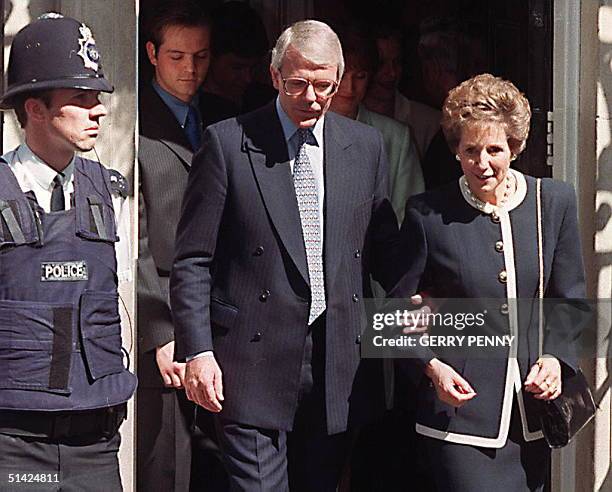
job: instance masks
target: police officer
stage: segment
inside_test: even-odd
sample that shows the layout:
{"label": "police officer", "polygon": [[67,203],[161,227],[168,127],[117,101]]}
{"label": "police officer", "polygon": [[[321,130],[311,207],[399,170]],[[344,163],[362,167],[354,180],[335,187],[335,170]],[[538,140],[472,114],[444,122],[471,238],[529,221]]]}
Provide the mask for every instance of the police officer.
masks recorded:
{"label": "police officer", "polygon": [[14,109],[25,134],[25,143],[0,158],[0,488],[30,489],[33,484],[63,491],[122,490],[117,456],[120,440],[118,429],[126,415],[126,402],[135,391],[136,379],[124,366],[117,292],[118,274],[116,251],[127,244],[127,236],[121,237],[117,221],[118,205],[125,196],[126,183],[121,175],[75,153],[93,149],[106,109],[99,99],[100,93],[114,90],[103,74],[99,55],[90,29],[77,20],[48,13],[21,30],[13,39],[8,68],[8,88],[0,99],[2,109]]}

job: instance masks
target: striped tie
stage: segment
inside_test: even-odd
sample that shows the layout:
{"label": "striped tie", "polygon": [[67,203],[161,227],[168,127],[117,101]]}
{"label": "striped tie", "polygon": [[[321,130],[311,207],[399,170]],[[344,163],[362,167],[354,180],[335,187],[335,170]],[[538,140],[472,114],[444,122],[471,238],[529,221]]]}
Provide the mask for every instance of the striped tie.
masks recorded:
{"label": "striped tie", "polygon": [[294,187],[297,199],[306,254],[311,295],[309,318],[309,326],[326,309],[322,253],[322,242],[321,225],[319,221],[318,191],[314,174],[310,161],[306,152],[306,142],[311,134],[309,129],[298,129],[296,133],[298,140],[298,151],[294,163],[293,173]]}

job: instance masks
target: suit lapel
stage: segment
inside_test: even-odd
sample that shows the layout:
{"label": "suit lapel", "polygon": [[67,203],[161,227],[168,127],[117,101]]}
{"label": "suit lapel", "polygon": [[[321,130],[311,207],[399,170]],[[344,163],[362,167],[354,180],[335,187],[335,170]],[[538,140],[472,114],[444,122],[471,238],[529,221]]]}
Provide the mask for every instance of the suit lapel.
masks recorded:
{"label": "suit lapel", "polygon": [[[140,109],[141,121],[141,135],[159,141],[168,147],[180,160],[185,169],[189,170],[193,156],[193,152],[189,142],[183,130],[178,123],[175,116],[155,91],[150,84],[146,84],[142,89]],[[147,117],[143,118],[146,113]]]}
{"label": "suit lapel", "polygon": [[279,236],[284,246],[303,278],[308,283],[308,273],[305,250],[297,201],[294,190],[287,149],[283,131],[273,102],[267,106],[255,117],[244,122],[244,133],[243,150],[249,157],[258,186],[271,221]]}
{"label": "suit lapel", "polygon": [[177,142],[178,139],[174,139],[171,137],[167,138],[160,138],[160,141],[167,146],[170,150],[176,154],[187,171],[190,169],[193,156],[193,153],[188,144],[188,142],[186,146],[181,143]]}
{"label": "suit lapel", "polygon": [[334,113],[326,113],[324,129],[324,161],[325,193],[324,262],[326,282],[327,287],[331,286],[341,261],[340,257],[346,245],[346,235],[345,231],[349,224],[353,212],[352,208],[347,206],[351,201],[351,195],[353,191],[352,180],[356,179],[350,169],[351,158],[347,151],[351,145],[351,141],[338,123]]}

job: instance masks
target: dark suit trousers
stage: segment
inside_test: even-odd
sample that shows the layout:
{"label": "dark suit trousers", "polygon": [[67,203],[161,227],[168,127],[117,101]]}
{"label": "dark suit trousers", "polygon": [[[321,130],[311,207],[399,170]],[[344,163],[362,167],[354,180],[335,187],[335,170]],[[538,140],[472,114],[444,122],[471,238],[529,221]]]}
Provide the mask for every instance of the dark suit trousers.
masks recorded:
{"label": "dark suit trousers", "polygon": [[178,390],[167,388],[145,388],[138,388],[137,409],[137,428],[138,444],[137,473],[137,491],[164,490],[179,492],[189,492],[191,468],[192,445],[190,428],[193,422],[194,412],[194,404],[188,401],[183,390]]}
{"label": "dark suit trousers", "polygon": [[[119,470],[118,453],[121,440],[119,432],[110,438],[89,436],[55,439],[21,435],[12,435],[0,433],[0,491],[52,491],[79,492],[83,491],[102,492],[117,492],[123,490]],[[46,481],[26,482],[29,474],[33,474]]]}
{"label": "dark suit trousers", "polygon": [[179,390],[164,387],[155,359],[154,350],[140,355],[138,369],[139,385],[136,402],[137,414],[137,491],[158,491],[187,492],[203,482],[207,482],[206,492],[227,491],[225,472],[221,461],[218,448],[214,442],[213,427],[210,416],[204,409],[199,408],[196,416],[196,404],[187,400],[184,390]]}
{"label": "dark suit trousers", "polygon": [[323,315],[313,323],[306,341],[302,367],[298,407],[295,416],[293,430],[289,432],[252,427],[218,417],[215,421],[219,442],[230,477],[231,491],[315,491],[320,492],[335,491],[344,465],[349,444],[349,438],[346,432],[329,436],[326,429],[325,404],[325,319]]}

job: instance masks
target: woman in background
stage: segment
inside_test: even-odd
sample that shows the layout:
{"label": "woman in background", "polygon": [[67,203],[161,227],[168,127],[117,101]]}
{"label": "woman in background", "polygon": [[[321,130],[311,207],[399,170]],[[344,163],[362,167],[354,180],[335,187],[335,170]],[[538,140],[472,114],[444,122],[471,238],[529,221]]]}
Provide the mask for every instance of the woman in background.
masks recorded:
{"label": "woman in background", "polygon": [[370,82],[378,66],[378,54],[375,41],[359,30],[338,28],[337,32],[342,45],[345,62],[345,71],[331,105],[331,110],[344,116],[362,122],[379,130],[382,134],[389,164],[390,199],[399,222],[403,220],[406,202],[410,196],[424,191],[424,182],[420,162],[412,135],[409,127],[391,118],[368,110],[361,104],[365,96]]}

